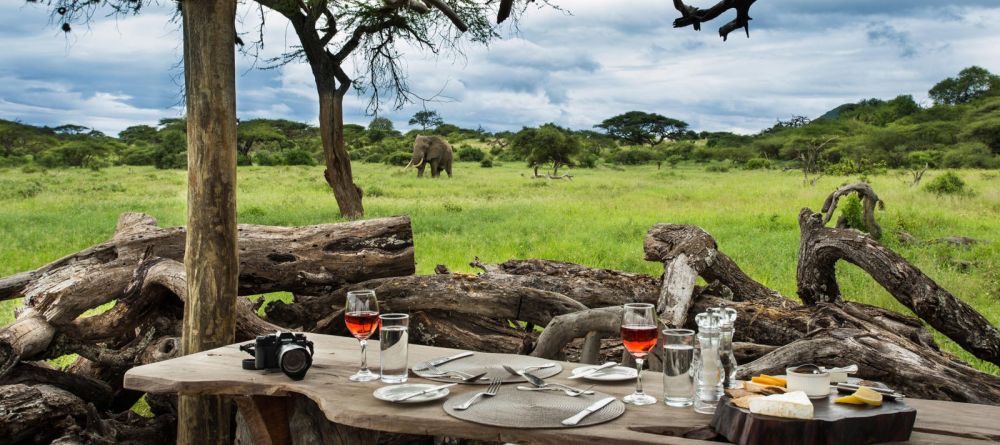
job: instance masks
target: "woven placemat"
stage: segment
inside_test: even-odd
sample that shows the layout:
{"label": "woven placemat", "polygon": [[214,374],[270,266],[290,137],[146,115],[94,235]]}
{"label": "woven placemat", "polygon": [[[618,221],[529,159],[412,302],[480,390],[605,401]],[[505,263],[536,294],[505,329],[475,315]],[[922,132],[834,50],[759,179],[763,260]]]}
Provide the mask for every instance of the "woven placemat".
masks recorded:
{"label": "woven placemat", "polygon": [[590,395],[571,397],[553,392],[520,391],[511,386],[503,386],[496,396],[481,399],[466,410],[455,410],[454,407],[460,405],[474,396],[475,392],[453,397],[446,401],[444,408],[449,415],[459,419],[492,426],[529,429],[542,428],[569,428],[595,425],[613,420],[625,413],[625,404],[620,400],[616,400],[584,418],[580,423],[574,426],[562,425],[562,421],[578,413],[597,401],[610,396],[600,392]]}
{"label": "woven placemat", "polygon": [[[473,375],[487,372],[486,378],[473,383],[487,385],[492,378],[501,378],[504,383],[525,382],[524,378],[518,375],[512,375],[501,366],[506,365],[518,370],[528,367],[553,363],[551,360],[529,356],[481,353],[477,352],[473,355],[459,359],[437,366],[441,370],[457,371]],[[426,379],[443,382],[456,382],[455,378],[430,376],[431,371],[422,368],[423,362],[414,365],[411,369],[414,374]],[[529,370],[530,373],[541,378],[547,378],[559,374],[563,368],[556,362],[554,367],[533,370]]]}

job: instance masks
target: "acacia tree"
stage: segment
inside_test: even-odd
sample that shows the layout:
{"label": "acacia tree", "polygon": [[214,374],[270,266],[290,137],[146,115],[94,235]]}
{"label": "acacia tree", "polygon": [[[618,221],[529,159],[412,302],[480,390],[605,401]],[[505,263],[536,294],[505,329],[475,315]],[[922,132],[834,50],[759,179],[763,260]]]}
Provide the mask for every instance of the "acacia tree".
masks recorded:
{"label": "acacia tree", "polygon": [[443,119],[438,114],[435,110],[425,110],[417,111],[407,124],[411,125],[419,125],[423,131],[430,128],[439,126],[444,123]]}
{"label": "acacia tree", "polygon": [[630,144],[639,145],[647,144],[653,147],[667,139],[676,140],[683,136],[688,124],[682,121],[657,114],[638,111],[632,111],[606,119],[594,127],[604,129],[611,137]]}
{"label": "acacia tree", "polygon": [[573,165],[573,160],[582,148],[579,139],[569,131],[552,123],[548,123],[536,128],[526,128],[517,133],[512,139],[511,144],[513,152],[526,161],[535,168],[535,175],[538,176],[537,170],[539,165],[551,163],[553,167],[553,175],[557,175],[559,167],[563,165]]}

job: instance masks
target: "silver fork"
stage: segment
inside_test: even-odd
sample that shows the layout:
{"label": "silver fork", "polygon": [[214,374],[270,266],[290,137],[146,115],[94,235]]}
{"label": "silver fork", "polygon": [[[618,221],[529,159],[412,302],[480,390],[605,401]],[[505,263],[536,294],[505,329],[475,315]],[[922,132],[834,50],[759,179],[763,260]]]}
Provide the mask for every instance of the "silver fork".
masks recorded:
{"label": "silver fork", "polygon": [[497,395],[502,384],[502,378],[493,378],[491,381],[486,391],[477,393],[470,399],[466,402],[455,407],[456,410],[464,410],[469,408],[475,402],[484,397],[491,397]]}

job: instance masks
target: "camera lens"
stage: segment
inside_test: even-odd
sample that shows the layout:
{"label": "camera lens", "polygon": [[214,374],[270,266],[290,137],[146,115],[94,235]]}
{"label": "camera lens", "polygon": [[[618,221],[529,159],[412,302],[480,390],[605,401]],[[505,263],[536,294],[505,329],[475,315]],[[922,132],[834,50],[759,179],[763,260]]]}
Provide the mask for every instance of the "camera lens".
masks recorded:
{"label": "camera lens", "polygon": [[298,345],[286,345],[282,346],[279,358],[279,366],[284,373],[291,378],[297,380],[302,379],[311,365],[311,356],[306,348]]}

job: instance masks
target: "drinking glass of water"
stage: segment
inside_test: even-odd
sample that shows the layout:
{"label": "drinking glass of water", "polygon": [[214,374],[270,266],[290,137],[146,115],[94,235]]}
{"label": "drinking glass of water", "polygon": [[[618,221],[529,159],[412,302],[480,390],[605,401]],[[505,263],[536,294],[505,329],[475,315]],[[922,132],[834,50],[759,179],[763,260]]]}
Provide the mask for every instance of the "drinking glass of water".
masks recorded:
{"label": "drinking glass of water", "polygon": [[664,354],[663,377],[664,399],[665,404],[672,407],[686,407],[692,405],[694,392],[693,375],[690,371],[694,350],[695,331],[686,329],[664,329],[662,333],[664,338],[663,342]]}
{"label": "drinking glass of water", "polygon": [[405,314],[381,314],[380,319],[380,350],[381,382],[395,384],[406,382],[408,373],[408,328],[409,316]]}

